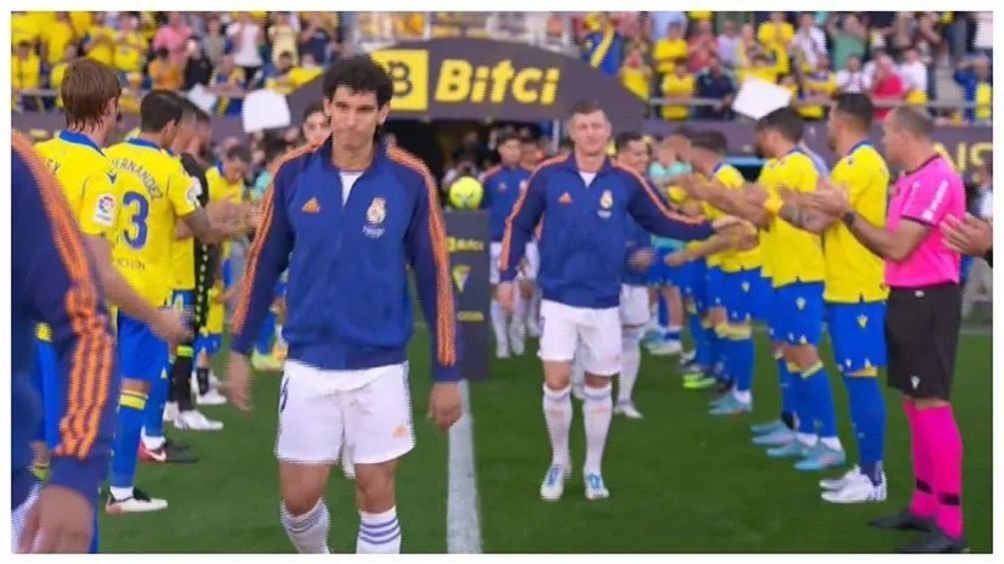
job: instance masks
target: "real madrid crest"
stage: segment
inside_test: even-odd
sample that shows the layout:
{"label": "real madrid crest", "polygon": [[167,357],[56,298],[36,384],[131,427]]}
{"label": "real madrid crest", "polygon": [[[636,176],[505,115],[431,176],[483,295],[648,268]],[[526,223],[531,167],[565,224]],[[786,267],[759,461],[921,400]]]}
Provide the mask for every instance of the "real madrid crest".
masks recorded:
{"label": "real madrid crest", "polygon": [[384,197],[374,197],[366,213],[367,224],[364,226],[363,231],[368,237],[375,238],[382,236],[385,230],[383,224],[386,218],[386,202]]}
{"label": "real madrid crest", "polygon": [[500,182],[499,185],[499,191],[502,192],[506,191],[507,190],[507,186],[505,182]]}
{"label": "real madrid crest", "polygon": [[613,206],[613,197],[610,190],[604,190],[599,200],[600,209],[597,214],[604,219],[611,217],[611,209]]}

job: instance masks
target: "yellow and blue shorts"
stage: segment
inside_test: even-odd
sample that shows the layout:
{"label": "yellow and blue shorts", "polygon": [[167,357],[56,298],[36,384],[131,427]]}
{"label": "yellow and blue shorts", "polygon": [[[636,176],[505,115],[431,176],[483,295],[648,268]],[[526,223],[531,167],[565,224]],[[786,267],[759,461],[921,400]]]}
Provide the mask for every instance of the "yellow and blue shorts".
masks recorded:
{"label": "yellow and blue shorts", "polygon": [[690,299],[694,304],[697,314],[702,315],[707,311],[706,291],[707,267],[705,260],[701,259],[679,266],[676,275],[681,291],[685,297]]}
{"label": "yellow and blue shorts", "polygon": [[887,352],[885,334],[886,301],[875,302],[840,303],[826,302],[826,321],[833,347],[835,360],[840,371],[844,374],[858,372],[867,368],[881,368],[887,365]]}
{"label": "yellow and blue shorts", "polygon": [[760,314],[758,300],[764,300],[760,296],[764,291],[760,269],[756,268],[723,273],[723,295],[729,321],[735,323],[750,321]]}
{"label": "yellow and blue shorts", "polygon": [[794,345],[809,344],[818,346],[821,337],[824,315],[823,282],[795,282],[776,289],[774,306],[777,316],[773,338]]}
{"label": "yellow and blue shorts", "polygon": [[707,267],[706,273],[705,302],[708,308],[725,307],[726,298],[725,297],[725,274],[720,266]]}

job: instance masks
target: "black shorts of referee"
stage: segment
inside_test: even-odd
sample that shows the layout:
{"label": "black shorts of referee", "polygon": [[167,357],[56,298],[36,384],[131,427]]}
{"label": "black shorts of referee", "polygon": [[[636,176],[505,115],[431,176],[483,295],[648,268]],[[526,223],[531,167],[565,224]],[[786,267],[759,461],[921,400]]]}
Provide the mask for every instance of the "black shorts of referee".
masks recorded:
{"label": "black shorts of referee", "polygon": [[888,352],[888,386],[899,390],[905,395],[914,399],[939,399],[950,402],[961,319],[961,287],[955,283],[944,283],[925,287],[909,288],[891,288],[888,300],[885,330]]}

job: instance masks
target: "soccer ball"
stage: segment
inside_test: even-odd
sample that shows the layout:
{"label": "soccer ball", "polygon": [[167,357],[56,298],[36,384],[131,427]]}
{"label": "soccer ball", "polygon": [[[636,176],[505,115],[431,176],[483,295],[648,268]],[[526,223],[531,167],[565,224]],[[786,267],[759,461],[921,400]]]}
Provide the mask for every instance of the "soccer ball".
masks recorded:
{"label": "soccer ball", "polygon": [[483,197],[483,186],[478,180],[472,177],[466,176],[454,181],[448,191],[448,196],[450,204],[457,209],[476,209],[479,207]]}

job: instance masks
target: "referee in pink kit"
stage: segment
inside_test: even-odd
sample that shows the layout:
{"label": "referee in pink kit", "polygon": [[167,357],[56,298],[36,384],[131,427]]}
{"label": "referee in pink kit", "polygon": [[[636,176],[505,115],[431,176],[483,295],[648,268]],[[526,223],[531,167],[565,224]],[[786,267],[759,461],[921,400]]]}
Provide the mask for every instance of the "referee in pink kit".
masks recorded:
{"label": "referee in pink kit", "polygon": [[900,552],[917,553],[965,552],[961,501],[962,483],[962,442],[950,400],[961,313],[960,254],[946,246],[939,225],[946,220],[961,219],[965,213],[964,184],[948,162],[935,151],[931,138],[934,125],[929,115],[917,108],[899,107],[884,122],[884,149],[889,162],[905,171],[894,184],[885,228],[877,227],[854,213],[845,191],[829,187],[819,190],[811,199],[819,209],[840,217],[857,239],[871,251],[886,259],[886,282],[890,289],[886,322],[888,350],[888,384],[904,393],[903,407],[910,425],[915,486],[910,504],[897,515],[871,520],[872,527],[925,532],[913,543],[900,547]]}

